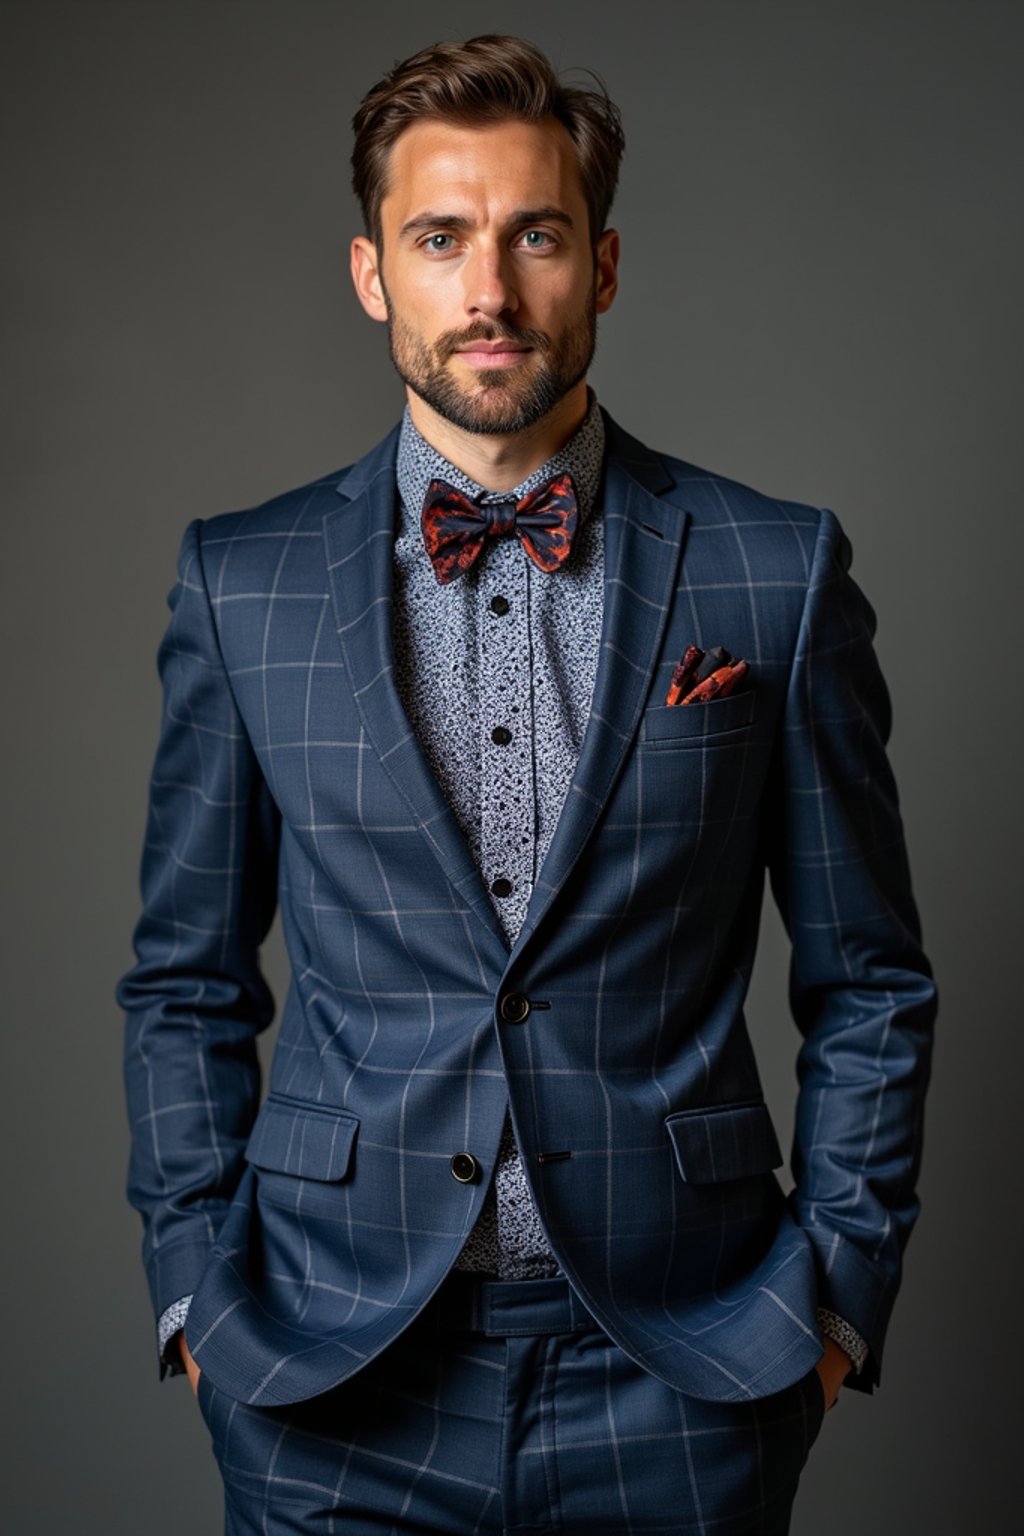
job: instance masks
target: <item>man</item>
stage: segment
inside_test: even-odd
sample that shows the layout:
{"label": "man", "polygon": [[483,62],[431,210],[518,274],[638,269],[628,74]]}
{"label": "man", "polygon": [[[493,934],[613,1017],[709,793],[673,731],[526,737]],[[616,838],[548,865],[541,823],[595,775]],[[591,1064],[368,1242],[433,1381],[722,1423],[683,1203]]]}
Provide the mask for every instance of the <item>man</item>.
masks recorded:
{"label": "man", "polygon": [[[920,945],[886,743],[890,709],[871,646],[874,615],[848,573],[850,547],[831,513],[773,499],[644,447],[602,412],[587,383],[598,317],[615,299],[620,238],[607,224],[623,142],[616,110],[602,93],[565,89],[534,47],[510,37],[428,48],[373,87],[358,111],[353,165],[367,231],[352,242],[352,279],[366,313],[386,325],[408,406],[398,427],[356,464],[257,508],[188,527],[161,662],[167,708],[153,778],[136,965],[121,984],[133,1145],[129,1195],[146,1220],[145,1254],[167,1371],[179,1355],[197,1391],[225,1483],[229,1531],[785,1531],[803,1462],[840,1385],[873,1390],[915,1201],[935,993]],[[790,934],[800,1087],[788,1198],[773,1170],[783,1162],[742,1017],[766,870]],[[279,901],[293,974],[263,1106],[254,1040],[273,1012],[257,952]]]}

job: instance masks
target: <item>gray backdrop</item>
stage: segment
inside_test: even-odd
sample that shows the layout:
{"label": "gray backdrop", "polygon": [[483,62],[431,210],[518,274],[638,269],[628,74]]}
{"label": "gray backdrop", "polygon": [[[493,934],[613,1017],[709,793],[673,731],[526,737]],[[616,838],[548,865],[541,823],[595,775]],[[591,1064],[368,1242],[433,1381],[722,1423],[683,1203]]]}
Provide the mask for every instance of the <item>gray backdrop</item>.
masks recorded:
{"label": "gray backdrop", "polygon": [[[1021,5],[947,0],[732,0],[597,7],[594,1],[351,5],[330,0],[34,0],[3,5],[7,339],[3,580],[6,1016],[4,1270],[9,1531],[133,1536],[220,1530],[219,1488],[201,1420],[183,1379],[159,1383],[135,1217],[123,1201],[127,1143],[113,983],[129,963],[146,787],[160,708],[154,661],[181,531],[190,518],[252,503],[351,461],[390,427],[402,403],[381,332],[359,311],[347,278],[349,121],[360,95],[394,61],[435,38],[511,29],[539,41],[560,65],[597,68],[624,112],[629,146],[614,220],[623,233],[622,294],[603,325],[595,383],[603,403],[646,441],[778,494],[833,506],[854,540],[855,572],[879,611],[879,647],[896,705],[893,745],[919,899],[943,994],[918,1225],[877,1394],[844,1395],[810,1458],[794,1533],[1004,1533],[1019,1426],[1020,1018],[1018,1011],[1019,706],[1021,346]],[[798,1038],[784,1007],[784,945],[770,915],[751,1010],[771,1104],[788,1130]]]}

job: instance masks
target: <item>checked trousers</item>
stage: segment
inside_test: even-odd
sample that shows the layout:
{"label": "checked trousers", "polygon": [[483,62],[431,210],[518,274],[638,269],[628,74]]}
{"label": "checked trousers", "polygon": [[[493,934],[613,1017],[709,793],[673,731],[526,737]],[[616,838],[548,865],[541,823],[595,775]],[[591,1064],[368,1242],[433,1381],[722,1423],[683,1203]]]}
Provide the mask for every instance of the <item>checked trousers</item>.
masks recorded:
{"label": "checked trousers", "polygon": [[388,1349],[340,1386],[305,1403],[253,1408],[230,1398],[199,1377],[199,1401],[224,1484],[227,1536],[487,1536],[574,1532],[586,1536],[633,1532],[718,1536],[785,1536],[801,1471],[824,1418],[824,1394],[816,1371],[772,1396],[724,1405],[683,1395],[638,1367],[593,1321],[563,1278],[500,1283],[453,1271],[426,1309]]}

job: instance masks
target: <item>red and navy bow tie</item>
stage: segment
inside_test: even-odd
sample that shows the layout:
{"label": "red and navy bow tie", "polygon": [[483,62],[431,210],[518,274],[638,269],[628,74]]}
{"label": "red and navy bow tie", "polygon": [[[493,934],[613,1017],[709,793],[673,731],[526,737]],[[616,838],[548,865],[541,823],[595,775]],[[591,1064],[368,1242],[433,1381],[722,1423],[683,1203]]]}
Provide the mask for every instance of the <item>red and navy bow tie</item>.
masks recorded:
{"label": "red and navy bow tie", "polygon": [[571,475],[565,472],[518,500],[480,505],[443,480],[433,479],[428,489],[420,518],[424,543],[439,583],[447,584],[468,570],[479,557],[488,538],[517,535],[528,555],[541,570],[551,573],[568,558],[578,521],[577,499]]}

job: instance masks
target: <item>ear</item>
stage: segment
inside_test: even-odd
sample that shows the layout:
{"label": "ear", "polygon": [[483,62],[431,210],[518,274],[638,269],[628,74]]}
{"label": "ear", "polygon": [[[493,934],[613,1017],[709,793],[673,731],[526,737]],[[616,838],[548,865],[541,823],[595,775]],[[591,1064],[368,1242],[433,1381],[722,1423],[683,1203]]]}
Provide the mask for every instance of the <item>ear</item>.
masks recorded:
{"label": "ear", "polygon": [[376,246],[366,236],[357,236],[352,240],[350,256],[350,268],[355,291],[363,308],[372,319],[383,322],[388,321],[388,312],[381,280]]}
{"label": "ear", "polygon": [[595,300],[597,313],[603,313],[610,309],[617,292],[618,282],[618,266],[620,254],[620,239],[618,231],[608,228],[599,238],[595,252]]}

